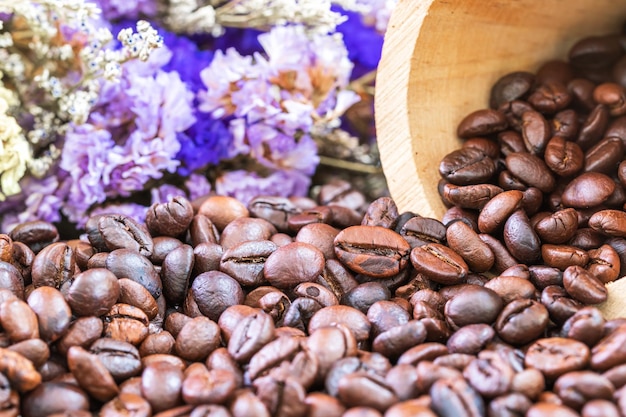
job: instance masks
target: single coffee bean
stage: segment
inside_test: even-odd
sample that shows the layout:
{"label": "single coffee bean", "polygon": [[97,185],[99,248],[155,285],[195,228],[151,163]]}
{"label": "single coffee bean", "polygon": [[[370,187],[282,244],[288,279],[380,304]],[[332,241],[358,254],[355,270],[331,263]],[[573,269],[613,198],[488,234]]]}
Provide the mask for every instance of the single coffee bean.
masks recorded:
{"label": "single coffee bean", "polygon": [[160,273],[163,289],[163,294],[169,302],[175,305],[181,304],[186,295],[190,280],[194,262],[194,255],[193,248],[189,245],[184,244],[172,250],[164,259]]}
{"label": "single coffee bean", "polygon": [[101,316],[105,314],[113,307],[120,295],[120,289],[117,277],[111,271],[101,268],[94,268],[80,273],[76,275],[67,292],[66,298],[74,314],[81,316],[88,316],[90,315]]}
{"label": "single coffee bean", "polygon": [[445,183],[441,192],[442,198],[450,204],[458,206],[465,209],[471,209],[480,210],[486,205],[488,201],[498,194],[504,191],[502,188],[491,184],[482,184],[459,186],[449,183]]}
{"label": "single coffee bean", "polygon": [[553,136],[548,142],[545,149],[544,160],[548,168],[553,172],[562,177],[568,177],[573,175],[580,171],[584,165],[584,153],[578,144],[568,140],[561,136]]}
{"label": "single coffee bean", "polygon": [[172,408],[181,402],[181,392],[183,380],[183,371],[178,367],[165,361],[160,361],[148,365],[144,367],[141,377],[141,395],[149,402],[153,412],[163,411]]}
{"label": "single coffee bean", "polygon": [[572,207],[582,209],[598,206],[608,199],[615,190],[615,184],[611,178],[601,173],[595,172],[586,172],[572,180],[565,188],[561,197],[564,205],[568,207]]}
{"label": "single coffee bean", "polygon": [[135,250],[127,249],[119,249],[111,251],[105,260],[105,267],[110,271],[118,278],[128,278],[144,286],[156,300],[162,294],[162,283],[159,274],[147,257],[142,255]]}
{"label": "single coffee bean", "polygon": [[93,343],[89,348],[89,352],[95,355],[105,368],[109,371],[111,375],[118,383],[141,373],[142,367],[139,352],[136,347],[129,343],[113,339],[105,338],[100,338]]}
{"label": "single coffee bean", "polygon": [[445,309],[445,314],[446,320],[454,330],[467,325],[479,323],[490,324],[494,322],[502,309],[503,305],[501,298],[492,290],[474,285],[467,285],[456,295],[446,302]]}
{"label": "single coffee bean", "polygon": [[486,324],[470,324],[459,329],[451,335],[446,344],[450,353],[455,353],[476,354],[485,348],[495,335],[494,329],[490,326]]}
{"label": "single coffee bean", "polygon": [[459,416],[469,416],[476,417],[485,415],[485,406],[484,401],[478,393],[462,378],[438,379],[429,390],[432,401],[432,407],[438,416],[446,417]]}
{"label": "single coffee bean", "polygon": [[65,382],[46,382],[39,385],[25,397],[21,409],[23,417],[45,417],[57,412],[62,413],[70,413],[81,410],[89,410],[89,397],[82,389],[73,384]]}
{"label": "single coffee bean", "polygon": [[443,158],[439,166],[439,172],[442,177],[449,182],[458,185],[478,184],[489,181],[496,171],[496,167],[494,161],[477,148],[461,148],[450,153]]}
{"label": "single coffee bean", "polygon": [[240,285],[231,277],[223,272],[215,271],[208,271],[199,275],[194,279],[190,289],[194,299],[202,313],[213,321],[219,320],[220,316],[228,307],[239,304],[243,304],[244,298],[243,291]]}
{"label": "single coffee bean", "polygon": [[357,343],[361,343],[369,339],[370,335],[371,325],[366,315],[354,308],[343,305],[324,307],[316,312],[310,320],[308,328],[309,334],[313,333],[316,329],[331,325],[342,324],[352,332],[356,339]]}
{"label": "single coffee bean", "polygon": [[34,257],[31,269],[31,276],[34,287],[47,286],[54,287],[58,289],[69,283],[73,278],[76,271],[76,259],[74,252],[70,246],[63,242],[56,242],[48,245],[44,248]]}
{"label": "single coffee bean", "polygon": [[601,210],[592,215],[589,219],[589,227],[606,235],[613,237],[626,237],[626,212],[619,210],[614,210],[608,209],[606,210]]}
{"label": "single coffee bean", "polygon": [[133,250],[144,256],[148,257],[152,254],[153,248],[153,242],[149,232],[145,225],[141,224],[129,217],[122,215],[103,215],[98,218],[98,229],[107,248],[111,251],[118,249],[126,249]]}
{"label": "single coffee bean", "polygon": [[574,371],[562,375],[557,379],[554,385],[554,391],[562,399],[563,404],[576,410],[580,410],[588,401],[596,399],[612,400],[615,389],[609,379],[592,371]]}
{"label": "single coffee bean", "polygon": [[626,359],[626,325],[621,325],[611,333],[602,339],[592,348],[590,365],[593,370],[604,372],[611,368],[622,364]]}
{"label": "single coffee bean", "polygon": [[579,266],[570,266],[563,273],[563,286],[571,297],[585,304],[598,304],[607,300],[608,292],[603,283],[592,273]]}
{"label": "single coffee bean", "polygon": [[479,136],[485,136],[493,133],[497,133],[507,128],[507,122],[504,114],[492,109],[483,109],[472,112],[463,119],[458,126],[457,131],[458,136],[462,138],[467,138]]}
{"label": "single coffee bean", "polygon": [[530,94],[527,99],[530,104],[539,111],[546,114],[552,114],[564,109],[569,105],[573,98],[567,89],[565,82],[554,80],[546,80],[535,87]]}
{"label": "single coffee bean", "polygon": [[219,326],[213,321],[206,317],[199,316],[192,319],[185,324],[177,335],[174,347],[175,351],[179,357],[189,361],[203,361],[211,352],[219,347],[221,342]]}
{"label": "single coffee bean", "polygon": [[522,345],[530,342],[542,335],[548,326],[549,318],[548,310],[540,303],[531,299],[517,299],[508,303],[501,312],[498,317],[495,325],[495,329],[499,337],[506,342],[515,345]]}
{"label": "single coffee bean", "polygon": [[[538,155],[543,155],[544,151],[552,133],[550,125],[544,116],[537,111],[527,111],[522,114],[522,136],[526,148],[531,154]],[[530,95],[536,98],[541,89],[541,87]],[[562,90],[556,93],[562,97],[564,86],[559,86],[560,90]],[[552,87],[556,85],[550,85],[547,87]],[[539,107],[535,106],[534,107],[539,109]]]}
{"label": "single coffee bean", "polygon": [[148,335],[148,326],[149,320],[143,311],[133,306],[125,304],[119,303],[112,306],[109,312],[103,317],[104,323],[103,335],[117,340],[121,340],[138,346]]}
{"label": "single coffee bean", "polygon": [[579,310],[564,323],[561,329],[561,337],[568,337],[580,341],[591,347],[593,346],[603,337],[605,320],[604,319],[601,312],[595,307],[584,307]]}
{"label": "single coffee bean", "polygon": [[503,76],[492,86],[490,94],[490,106],[492,109],[496,109],[504,103],[519,99],[523,99],[529,92],[534,82],[535,75],[529,72],[521,71],[516,71]]}
{"label": "single coffee bean", "polygon": [[527,185],[539,188],[542,192],[547,193],[551,192],[554,188],[556,184],[553,176],[543,160],[534,155],[527,153],[521,153],[515,152],[506,156],[505,163],[509,171],[517,178]]}
{"label": "single coffee bean", "polygon": [[259,350],[267,343],[274,338],[274,323],[269,315],[258,310],[256,313],[246,317],[236,326],[228,342],[228,351],[234,359],[240,362],[246,362]]}
{"label": "single coffee bean", "polygon": [[417,271],[423,274],[433,281],[448,285],[462,283],[469,272],[469,268],[461,256],[446,246],[434,243],[429,244],[413,248],[410,255],[410,259],[413,266]]}
{"label": "single coffee bean", "polygon": [[92,354],[78,346],[73,346],[68,351],[67,357],[68,367],[77,381],[79,386],[97,400],[103,402],[109,401],[119,393],[119,388],[108,370],[99,359],[97,355]]}
{"label": "single coffee bean", "polygon": [[450,248],[463,257],[470,269],[475,272],[484,272],[490,270],[494,263],[494,255],[489,246],[481,240],[476,232],[472,228],[462,221],[456,221],[448,225],[446,235],[446,239]]}
{"label": "single coffee bean", "polygon": [[408,266],[409,244],[399,234],[391,230],[378,226],[352,226],[341,231],[335,238],[335,253],[338,259],[353,271],[377,278],[386,278],[397,274]]}
{"label": "single coffee bean", "polygon": [[190,202],[182,196],[178,196],[170,199],[167,203],[155,203],[147,210],[145,223],[152,236],[166,236],[177,237],[187,230],[194,215],[194,211]]}
{"label": "single coffee bean", "polygon": [[525,365],[540,370],[547,379],[554,379],[568,372],[573,371],[582,370],[589,364],[590,356],[590,350],[585,344],[571,339],[553,337],[538,340],[531,344],[526,353],[525,360]]}
{"label": "single coffee bean", "polygon": [[608,107],[603,104],[596,104],[595,106],[588,115],[582,125],[575,143],[579,145],[584,152],[600,141],[602,138],[610,120],[610,115]]}
{"label": "single coffee bean", "polygon": [[509,216],[504,226],[503,236],[505,244],[511,255],[522,262],[531,264],[538,260],[541,254],[541,241],[533,229],[526,213],[522,210],[517,210]]}
{"label": "single coffee bean", "polygon": [[51,343],[59,339],[66,331],[70,325],[72,317],[72,312],[62,293],[54,287],[44,286],[35,289],[31,292],[27,300],[29,306],[37,316],[40,337],[47,342]]}
{"label": "single coffee bean", "polygon": [[52,223],[38,220],[21,223],[14,227],[9,234],[9,237],[15,242],[21,242],[26,245],[36,254],[50,244],[59,241],[59,234],[57,228]]}
{"label": "single coffee bean", "polygon": [[546,265],[563,271],[570,266],[585,266],[589,260],[589,256],[587,252],[574,246],[563,245],[543,244],[541,247],[541,257]]}
{"label": "single coffee bean", "polygon": [[491,398],[506,394],[510,390],[515,373],[513,369],[497,352],[489,351],[484,351],[479,354],[477,358],[473,359],[463,370],[463,375],[470,385],[481,395],[486,398]]}

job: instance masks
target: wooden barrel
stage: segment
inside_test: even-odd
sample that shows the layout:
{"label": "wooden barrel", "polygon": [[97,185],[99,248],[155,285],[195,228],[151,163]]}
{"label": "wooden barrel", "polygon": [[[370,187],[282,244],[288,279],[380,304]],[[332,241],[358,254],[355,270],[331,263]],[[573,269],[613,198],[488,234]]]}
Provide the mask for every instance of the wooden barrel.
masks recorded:
{"label": "wooden barrel", "polygon": [[[413,211],[422,215],[440,219],[445,210],[437,191],[439,161],[443,156],[461,146],[456,134],[457,125],[463,117],[472,111],[488,107],[488,97],[492,84],[506,73],[518,70],[536,71],[541,64],[551,59],[566,59],[569,48],[581,37],[619,32],[626,17],[626,1],[615,0],[399,0],[389,22],[376,82],[375,108],[378,142],[382,164],[390,192],[401,211]],[[608,317],[626,316],[626,300],[602,307]],[[619,291],[626,295],[626,278],[609,285],[611,294],[617,293],[617,286],[625,287]],[[611,296],[610,301],[620,297]]]}

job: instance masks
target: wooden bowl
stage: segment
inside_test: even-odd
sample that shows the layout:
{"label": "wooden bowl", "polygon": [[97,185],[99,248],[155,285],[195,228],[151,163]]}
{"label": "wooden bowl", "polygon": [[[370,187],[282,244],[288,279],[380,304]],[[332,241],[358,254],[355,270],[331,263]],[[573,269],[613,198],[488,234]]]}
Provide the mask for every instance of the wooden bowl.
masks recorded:
{"label": "wooden bowl", "polygon": [[[390,192],[400,211],[413,211],[421,215],[441,219],[445,210],[437,191],[439,161],[443,156],[461,146],[456,134],[457,125],[463,117],[472,111],[487,107],[490,88],[497,79],[509,72],[517,70],[535,71],[545,60],[566,58],[568,49],[581,37],[618,32],[626,16],[626,2],[613,0],[461,0],[399,0],[389,22],[376,82],[375,108],[378,142],[382,164]],[[605,314],[610,317],[626,316],[626,300],[618,305],[605,306]],[[626,279],[608,286],[612,294],[616,286],[623,286],[622,293],[626,293]]]}

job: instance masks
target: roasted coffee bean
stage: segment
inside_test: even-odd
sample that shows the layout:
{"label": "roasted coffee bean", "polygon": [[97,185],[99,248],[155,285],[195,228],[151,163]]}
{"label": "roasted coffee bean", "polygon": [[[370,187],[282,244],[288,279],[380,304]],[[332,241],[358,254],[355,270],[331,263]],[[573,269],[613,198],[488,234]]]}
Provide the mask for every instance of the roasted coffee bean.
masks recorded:
{"label": "roasted coffee bean", "polygon": [[[577,136],[580,126],[577,112],[572,109],[565,109],[555,114],[554,118],[550,121],[552,129],[552,136],[556,136],[561,137],[569,141],[573,141]],[[574,101],[577,98],[575,93],[571,91],[570,92]]]}
{"label": "roasted coffee bean", "polygon": [[9,237],[14,241],[23,243],[26,245],[36,254],[50,244],[59,241],[59,234],[57,228],[51,223],[37,220],[35,221],[30,221],[19,224],[13,228],[9,234]]}
{"label": "roasted coffee bean", "polygon": [[397,274],[408,266],[409,244],[399,234],[391,230],[378,226],[353,226],[345,229],[337,235],[334,242],[336,257],[353,271],[377,278],[386,278]]}
{"label": "roasted coffee bean", "polygon": [[284,232],[288,231],[288,221],[291,216],[301,213],[301,209],[296,206],[289,198],[279,197],[259,196],[252,199],[247,206],[249,211],[253,217],[262,218],[268,221],[276,227],[278,231]]}
{"label": "roasted coffee bean", "polygon": [[118,278],[128,278],[144,286],[156,300],[162,294],[162,283],[159,274],[147,257],[134,250],[128,249],[118,249],[110,252],[105,261],[105,267],[114,274]]}
{"label": "roasted coffee bean", "polygon": [[476,232],[463,221],[456,221],[448,225],[446,233],[446,239],[448,246],[461,255],[471,270],[475,272],[484,272],[490,270],[494,262],[494,255],[489,246],[481,240]]}
{"label": "roasted coffee bean", "polygon": [[496,167],[494,161],[477,148],[461,148],[450,153],[443,158],[439,167],[439,173],[444,179],[453,184],[460,185],[478,184],[489,181],[496,171]]}
{"label": "roasted coffee bean", "polygon": [[623,55],[623,51],[620,45],[619,37],[615,36],[590,36],[577,41],[571,48],[568,55],[570,63],[575,67],[584,68],[601,68],[608,67]]}
{"label": "roasted coffee bean", "polygon": [[94,268],[80,273],[75,276],[67,292],[66,298],[74,314],[81,316],[88,316],[90,315],[101,316],[105,314],[111,309],[118,299],[120,294],[120,289],[117,277],[111,271],[101,268]]}
{"label": "roasted coffee bean", "polygon": [[626,359],[626,325],[622,325],[606,336],[597,343],[592,349],[591,361],[590,364],[592,369],[603,372],[615,366],[622,364]]}
{"label": "roasted coffee bean", "polygon": [[71,371],[79,386],[87,392],[91,396],[99,401],[104,402],[109,401],[119,393],[119,389],[108,369],[104,366],[97,356],[78,346],[73,346],[68,351],[67,358],[69,370]]}
{"label": "roasted coffee bean", "polygon": [[545,306],[535,300],[529,299],[517,299],[508,303],[503,309],[499,315],[495,325],[495,329],[499,337],[506,342],[515,345],[522,345],[528,343],[537,338],[546,330],[549,320],[549,313]]}
{"label": "roasted coffee bean", "polygon": [[589,227],[606,235],[613,237],[626,237],[626,212],[619,210],[613,210],[609,209],[607,210],[601,210],[592,215],[589,219]]}
{"label": "roasted coffee bean", "polygon": [[598,206],[607,200],[615,190],[615,183],[611,178],[601,173],[595,172],[586,172],[572,180],[565,188],[561,197],[564,206],[582,209]]}
{"label": "roasted coffee bean", "polygon": [[581,303],[569,297],[564,288],[557,285],[552,285],[544,288],[541,294],[541,302],[548,310],[552,320],[559,324],[563,323],[584,306]]}
{"label": "roasted coffee bean", "polygon": [[262,284],[265,280],[263,273],[264,266],[267,259],[278,247],[272,242],[268,240],[255,240],[240,243],[227,250],[223,255],[219,265],[220,270],[232,276],[240,285],[249,286]]}
{"label": "roasted coffee bean", "polygon": [[454,330],[467,325],[479,323],[490,324],[494,322],[502,309],[503,305],[501,298],[492,290],[474,285],[467,285],[449,300],[445,303],[445,314],[446,320]]}
{"label": "roasted coffee bean", "polygon": [[[538,155],[543,155],[544,151],[552,133],[550,125],[544,116],[537,111],[528,111],[522,114],[522,136],[526,148],[531,154]],[[531,97],[537,97],[542,89],[540,86],[539,89],[534,91],[531,95]],[[559,86],[561,91],[558,94],[562,95],[563,86]],[[540,109],[536,104],[535,108]],[[552,85],[547,87],[553,87]]]}
{"label": "roasted coffee bean", "polygon": [[246,362],[259,350],[267,343],[274,338],[274,324],[270,316],[258,310],[255,314],[245,317],[235,328],[228,342],[228,351],[234,359],[240,362]]}
{"label": "roasted coffee bean", "polygon": [[579,145],[583,151],[585,151],[590,148],[603,138],[602,136],[610,120],[610,115],[607,106],[601,104],[597,104],[588,115],[582,125],[575,143]]}
{"label": "roasted coffee bean", "polygon": [[546,417],[550,416],[559,417],[577,417],[578,413],[566,406],[558,404],[546,402],[537,402],[530,407],[527,411],[525,415],[527,417]]}
{"label": "roasted coffee bean", "polygon": [[153,243],[152,238],[146,227],[129,217],[122,215],[101,215],[98,220],[98,229],[107,248],[112,251],[116,249],[124,249],[133,250],[144,256],[148,257],[152,254],[153,248]]}
{"label": "roasted coffee bean", "polygon": [[441,244],[433,243],[413,248],[410,255],[410,259],[413,266],[417,271],[423,274],[431,280],[440,283],[448,285],[462,283],[469,272],[469,268],[461,256],[448,247]]}
{"label": "roasted coffee bean", "polygon": [[67,330],[59,340],[57,341],[56,346],[61,354],[66,355],[70,347],[75,346],[80,346],[87,349],[96,340],[101,337],[103,330],[103,323],[100,318],[93,316],[89,316],[87,317],[81,317],[73,321]]}
{"label": "roasted coffee bean", "polygon": [[126,278],[118,279],[119,289],[119,293],[118,302],[135,306],[141,309],[147,316],[151,320],[157,316],[158,312],[158,306],[156,301],[145,287],[135,281]]}
{"label": "roasted coffee bean", "polygon": [[620,413],[616,405],[609,401],[600,399],[598,400],[592,400],[588,402],[582,407],[581,414],[582,417],[619,417]]}
{"label": "roasted coffee bean", "polygon": [[570,266],[563,272],[563,286],[571,297],[585,304],[598,304],[607,300],[608,292],[601,280],[590,272],[579,266]]}
{"label": "roasted coffee bean", "polygon": [[593,91],[595,88],[595,83],[585,78],[573,78],[567,85],[568,89],[573,96],[573,105],[587,111],[591,110],[597,105],[593,99]]}
{"label": "roasted coffee bean", "polygon": [[372,347],[373,351],[380,353],[390,358],[396,358],[413,346],[419,345],[427,338],[427,330],[424,324],[417,320],[411,320],[404,324],[392,328],[379,334],[372,342]]}
{"label": "roasted coffee bean", "polygon": [[549,266],[563,271],[570,266],[585,266],[589,260],[589,256],[587,252],[574,246],[563,245],[543,244],[541,247],[541,256],[545,264]]}
{"label": "roasted coffee bean", "polygon": [[509,216],[504,226],[503,236],[505,244],[511,255],[520,261],[526,263],[533,263],[539,259],[541,254],[541,241],[533,229],[526,213],[522,210],[517,210]]}
{"label": "roasted coffee bean", "polygon": [[128,342],[134,345],[138,345],[148,336],[148,319],[144,312],[138,308],[125,304],[119,303],[112,306],[109,312],[103,317],[104,323],[103,336]]}
{"label": "roasted coffee bean", "polygon": [[231,222],[238,218],[248,217],[249,212],[245,205],[233,197],[216,195],[212,195],[202,202],[202,203],[198,209],[198,213],[203,215],[210,219],[213,224],[221,231]]}
{"label": "roasted coffee bean", "polygon": [[54,287],[58,289],[68,284],[73,278],[76,271],[76,259],[73,251],[70,246],[63,242],[56,242],[48,245],[40,250],[38,254],[34,257],[31,269],[31,279],[35,287],[46,286]]}
{"label": "roasted coffee bean", "polygon": [[204,243],[211,243],[216,244],[219,240],[219,232],[215,224],[206,216],[202,214],[196,214],[190,223],[189,230],[190,241],[194,247]]}
{"label": "roasted coffee bean", "polygon": [[194,215],[193,207],[187,199],[181,196],[172,198],[166,203],[155,203],[149,208],[146,214],[146,225],[152,236],[166,236],[177,237],[186,231]]}
{"label": "roasted coffee bean", "polygon": [[536,156],[529,153],[515,152],[506,156],[505,163],[507,168],[515,177],[520,179],[525,185],[536,187],[545,193],[551,192],[554,188],[556,184],[553,176],[549,169],[543,160]]}
{"label": "roasted coffee bean", "polygon": [[561,333],[562,337],[568,337],[582,342],[591,347],[595,345],[603,336],[603,328],[605,321],[600,311],[594,307],[584,307],[579,310],[564,323],[561,329]]}
{"label": "roasted coffee bean", "polygon": [[175,305],[181,304],[186,295],[190,280],[194,262],[194,255],[192,246],[184,244],[172,250],[164,259],[160,272],[163,289],[163,294],[169,302]]}
{"label": "roasted coffee bean", "polygon": [[485,348],[495,335],[495,333],[492,327],[486,324],[470,324],[459,329],[451,335],[446,344],[450,353],[455,353],[476,354]]}
{"label": "roasted coffee bean", "polygon": [[547,379],[554,379],[568,372],[581,370],[585,368],[589,363],[591,355],[589,349],[585,344],[571,339],[554,337],[541,339],[531,344],[526,352],[525,359],[525,365],[540,370]]}
{"label": "roasted coffee bean", "polygon": [[479,354],[477,358],[473,359],[463,370],[463,375],[470,385],[481,395],[487,398],[491,398],[506,394],[510,389],[515,373],[513,369],[497,352],[489,351],[484,351]]}
{"label": "roasted coffee bean", "polygon": [[218,369],[210,370],[202,363],[192,363],[185,371],[181,390],[182,398],[186,403],[195,405],[206,404],[220,404],[225,402],[233,393],[237,387],[234,375],[227,371]]}
{"label": "roasted coffee bean", "polygon": [[504,191],[502,188],[491,184],[478,184],[474,185],[458,186],[446,182],[443,187],[442,194],[443,199],[451,204],[456,205],[462,208],[479,210],[483,208],[488,201],[498,194]]}
{"label": "roasted coffee bean", "polygon": [[603,83],[595,87],[593,94],[593,98],[597,103],[606,105],[609,109],[610,115],[614,117],[626,114],[626,88],[616,83]]}
{"label": "roasted coffee bean", "polygon": [[490,94],[490,106],[492,109],[496,109],[504,103],[519,99],[523,99],[529,92],[534,82],[535,77],[533,73],[522,71],[516,71],[503,76],[492,86]]}
{"label": "roasted coffee bean", "polygon": [[89,352],[94,354],[111,375],[115,381],[120,382],[137,375],[141,372],[142,368],[139,352],[136,347],[129,343],[117,340],[106,338],[100,338],[93,343],[89,348]]}
{"label": "roasted coffee bean", "polygon": [[113,417],[119,415],[119,413],[132,414],[138,417],[147,417],[151,415],[151,411],[149,403],[139,395],[127,393],[120,393],[119,395],[103,405],[100,411],[100,415],[103,417]]}
{"label": "roasted coffee bean", "polygon": [[516,190],[508,190],[497,195],[488,202],[481,211],[478,218],[478,228],[481,233],[492,233],[502,228],[509,216],[519,208],[521,204],[523,196],[523,192]]}
{"label": "roasted coffee bean", "polygon": [[439,221],[435,219],[416,216],[408,220],[401,228],[399,232],[406,240],[410,244],[411,248],[418,246],[422,246],[429,243],[443,243],[446,238],[446,227]]}
{"label": "roasted coffee bean", "polygon": [[56,289],[48,286],[35,288],[28,297],[27,302],[29,306],[36,315],[39,328],[39,334],[41,338],[48,342],[53,342],[60,338],[66,331],[70,325],[72,316],[72,312],[62,293]]}
{"label": "roasted coffee bean", "polygon": [[157,237],[153,237],[153,252],[149,259],[152,263],[157,265],[161,265],[166,256],[173,250],[184,243],[177,238],[166,236],[159,236]]}
{"label": "roasted coffee bean", "polygon": [[507,122],[504,114],[492,109],[483,109],[472,112],[463,119],[458,126],[457,131],[458,136],[462,138],[467,138],[479,136],[485,136],[493,133],[497,133],[507,128]]}
{"label": "roasted coffee bean", "polygon": [[319,328],[337,324],[342,324],[352,332],[356,339],[357,343],[363,342],[369,339],[370,335],[371,325],[365,314],[354,308],[342,305],[323,308],[316,312],[310,320],[308,328],[309,334]]}
{"label": "roasted coffee bean", "polygon": [[432,401],[432,407],[436,413],[440,416],[450,417],[455,416],[469,416],[476,417],[485,415],[485,406],[484,401],[478,393],[462,378],[453,378],[449,379],[441,379],[435,382],[429,390]]}
{"label": "roasted coffee bean", "polygon": [[527,99],[530,104],[540,112],[546,114],[553,114],[567,107],[572,100],[572,96],[567,89],[566,83],[559,80],[546,80],[535,87],[530,94]]}
{"label": "roasted coffee bean", "polygon": [[572,208],[569,208],[560,210],[547,216],[542,219],[534,226],[534,230],[544,243],[559,244],[565,243],[571,239],[576,231],[578,226],[578,213]]}
{"label": "roasted coffee bean", "polygon": [[586,172],[599,172],[609,175],[614,172],[617,166],[622,162],[624,154],[624,144],[620,138],[616,137],[606,137],[589,149],[585,154],[584,165],[583,170]]}
{"label": "roasted coffee bean", "polygon": [[578,144],[568,140],[561,136],[553,136],[548,142],[545,149],[544,160],[548,168],[553,172],[562,177],[568,177],[573,175],[580,171],[584,165],[584,153]]}
{"label": "roasted coffee bean", "polygon": [[157,412],[167,410],[177,405],[181,402],[181,392],[183,381],[183,373],[180,368],[170,363],[164,361],[160,361],[145,366],[142,373],[141,380],[141,395],[149,402],[153,412]]}
{"label": "roasted coffee bean", "polygon": [[297,241],[277,249],[269,255],[265,261],[263,272],[265,278],[273,285],[281,289],[293,287],[303,282],[310,282],[314,281],[324,268],[324,257],[321,251],[309,244],[298,242]]}
{"label": "roasted coffee bean", "polygon": [[10,298],[0,304],[0,323],[6,335],[13,343],[28,339],[39,337],[39,329],[37,316],[27,303],[22,300],[15,298]]}
{"label": "roasted coffee bean", "polygon": [[391,388],[385,383],[383,378],[379,377],[374,374],[363,371],[358,371],[344,376],[339,380],[338,391],[338,397],[343,403],[349,407],[358,405],[373,408],[382,412],[398,401],[397,397]]}
{"label": "roasted coffee bean", "polygon": [[22,415],[26,417],[44,417],[56,413],[64,413],[69,414],[75,411],[85,411],[89,410],[89,397],[82,389],[73,384],[65,382],[45,382],[37,387],[25,397],[21,407]]}
{"label": "roasted coffee bean", "polygon": [[225,310],[231,306],[243,303],[244,297],[243,291],[239,284],[231,277],[223,272],[215,271],[208,271],[199,275],[194,279],[190,289],[194,299],[202,313],[212,320],[217,321]]}
{"label": "roasted coffee bean", "polygon": [[509,276],[501,275],[491,279],[484,284],[484,287],[493,290],[503,301],[506,304],[516,299],[533,299],[536,294],[536,287],[527,279],[514,276]]}
{"label": "roasted coffee bean", "polygon": [[589,400],[600,399],[609,400],[613,398],[614,388],[609,379],[601,375],[591,371],[574,371],[562,375],[557,379],[554,385],[554,391],[560,397],[564,404],[576,410],[580,410]]}
{"label": "roasted coffee bean", "polygon": [[219,347],[221,342],[219,326],[213,321],[206,317],[199,316],[192,319],[184,325],[176,336],[176,341],[174,347],[175,351],[179,357],[189,361],[203,361],[211,352]]}

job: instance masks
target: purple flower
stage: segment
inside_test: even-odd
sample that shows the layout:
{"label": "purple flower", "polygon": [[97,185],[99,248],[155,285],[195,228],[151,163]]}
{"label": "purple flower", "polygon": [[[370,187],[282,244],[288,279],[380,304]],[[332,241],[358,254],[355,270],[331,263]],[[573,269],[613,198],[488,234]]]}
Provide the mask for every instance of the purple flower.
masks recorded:
{"label": "purple flower", "polygon": [[180,144],[180,150],[175,157],[181,162],[177,172],[183,176],[187,176],[193,171],[204,168],[210,164],[216,164],[230,156],[230,151],[232,144],[232,136],[223,120],[219,119],[215,119],[208,115],[202,114],[197,114],[196,123],[184,132],[178,135],[178,140]]}
{"label": "purple flower", "polygon": [[365,24],[362,17],[359,13],[346,11],[336,8],[336,9],[349,18],[339,25],[336,30],[343,35],[343,39],[347,49],[349,58],[354,64],[353,78],[357,78],[368,72],[376,69],[380,60],[383,42],[383,36],[375,27]]}
{"label": "purple flower", "polygon": [[187,37],[178,35],[159,29],[160,36],[163,36],[165,46],[171,53],[171,58],[168,63],[164,65],[162,69],[167,72],[174,71],[178,73],[180,77],[188,86],[191,91],[195,93],[204,87],[200,75],[200,71],[205,67],[210,64],[213,58],[213,50],[203,50],[199,49],[197,44]]}
{"label": "purple flower", "polygon": [[256,173],[243,170],[236,170],[225,173],[216,180],[216,190],[217,194],[231,196],[246,204],[255,197],[261,195],[284,196],[306,196],[310,184],[310,177],[297,171],[286,171],[282,170],[274,172],[267,176],[263,177]]}
{"label": "purple flower", "polygon": [[[110,198],[121,196],[126,197],[137,191],[144,189],[148,181],[160,179],[164,172],[174,173],[179,164],[176,156],[181,147],[177,137],[195,122],[192,106],[193,95],[176,73],[159,70],[155,64],[150,62],[125,67],[121,84],[106,85],[100,102],[90,117],[89,123],[79,126],[72,126],[67,134],[61,157],[60,168],[69,174],[64,185],[68,191],[68,203],[64,210],[70,221],[80,224],[89,208]],[[163,59],[157,55],[155,59]]]}
{"label": "purple flower", "polygon": [[192,174],[185,180],[185,186],[188,191],[188,198],[192,201],[198,198],[208,195],[211,191],[211,185],[205,176],[198,174]]}

